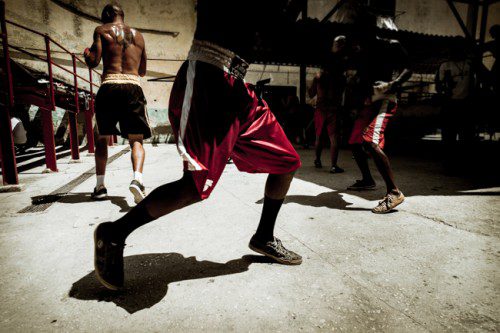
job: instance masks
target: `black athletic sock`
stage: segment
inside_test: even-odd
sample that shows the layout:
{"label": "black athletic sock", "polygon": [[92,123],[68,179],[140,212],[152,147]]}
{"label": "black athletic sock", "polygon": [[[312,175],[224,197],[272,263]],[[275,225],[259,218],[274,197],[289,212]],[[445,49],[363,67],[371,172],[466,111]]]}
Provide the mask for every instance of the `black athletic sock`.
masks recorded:
{"label": "black athletic sock", "polygon": [[283,203],[284,199],[279,199],[279,200],[268,198],[270,197],[265,196],[264,201],[262,213],[258,228],[256,232],[256,236],[259,240],[264,241],[269,241],[273,240],[274,232],[274,228],[276,221],[278,213]]}
{"label": "black athletic sock", "polygon": [[127,237],[131,233],[136,229],[156,219],[148,213],[143,201],[133,208],[126,214],[112,224],[113,233],[116,241],[124,242]]}

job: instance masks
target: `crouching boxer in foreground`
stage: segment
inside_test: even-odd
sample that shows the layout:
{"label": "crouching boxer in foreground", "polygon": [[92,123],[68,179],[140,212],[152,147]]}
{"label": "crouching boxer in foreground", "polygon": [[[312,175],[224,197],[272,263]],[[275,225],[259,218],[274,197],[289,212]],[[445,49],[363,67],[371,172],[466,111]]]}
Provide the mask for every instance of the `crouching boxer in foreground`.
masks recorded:
{"label": "crouching boxer in foreground", "polygon": [[260,15],[259,3],[266,4],[263,0],[245,1],[245,11],[236,11],[232,0],[197,0],[197,26],[193,43],[186,62],[179,69],[170,97],[169,116],[177,141],[177,148],[184,162],[184,175],[180,180],[158,187],[128,213],[117,221],[101,223],[95,230],[95,269],[99,281],[109,289],[120,289],[124,283],[123,251],[126,238],[137,228],[174,211],[208,198],[218,181],[230,157],[239,170],[251,173],[268,173],[262,214],[259,225],[249,244],[250,248],[283,264],[296,265],[302,262],[301,256],[285,248],[280,240],[274,236],[274,228],[277,216],[295,172],[301,165],[299,157],[265,102],[257,97],[252,88],[244,80],[248,64],[244,59],[252,54],[257,29],[266,29],[267,18],[261,15],[269,15],[269,24],[283,13],[283,8]]}

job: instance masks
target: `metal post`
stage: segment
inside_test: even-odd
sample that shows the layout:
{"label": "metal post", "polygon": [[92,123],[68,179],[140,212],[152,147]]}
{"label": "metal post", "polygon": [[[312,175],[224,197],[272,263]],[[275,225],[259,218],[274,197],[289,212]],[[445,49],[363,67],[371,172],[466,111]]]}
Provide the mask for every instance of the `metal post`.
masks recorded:
{"label": "metal post", "polygon": [[5,18],[5,2],[0,0],[0,16],[4,62],[5,84],[7,88],[8,94],[4,107],[0,108],[0,141],[2,176],[4,186],[5,185],[15,185],[19,184],[12,131],[10,115],[10,110],[12,110],[14,105],[14,99],[12,78],[12,74],[10,64],[10,57],[8,45],[8,39]]}
{"label": "metal post", "polygon": [[468,30],[470,34],[474,39],[475,40],[476,38],[477,28],[479,9],[479,4],[478,0],[474,0],[469,3],[467,13],[467,18],[466,25]]}
{"label": "metal post", "polygon": [[112,146],[114,145],[114,141],[113,136],[109,136],[108,141],[108,146]]}
{"label": "metal post", "polygon": [[[299,82],[300,80],[299,95],[300,103],[305,105],[306,101],[306,67],[305,63],[300,65],[300,69]],[[304,1],[304,6],[302,9],[302,18],[304,21],[307,17],[308,3],[308,1]],[[306,59],[301,59],[302,62]]]}
{"label": "metal post", "polygon": [[455,17],[461,28],[466,38],[470,41],[474,42],[475,38],[475,36],[471,36],[471,35],[468,30],[466,25],[463,21],[456,7],[453,2],[453,0],[446,0],[447,3],[450,9]]}
{"label": "metal post", "polygon": [[74,98],[75,108],[74,112],[68,111],[69,113],[70,140],[71,154],[73,160],[80,160],[79,151],[78,133],[77,120],[77,115],[79,112],[79,107],[78,84],[77,71],[76,60],[76,56],[72,53],[73,70],[74,78]]}
{"label": "metal post", "polygon": [[47,61],[49,80],[49,91],[50,109],[41,109],[42,115],[42,125],[43,139],[45,151],[46,168],[54,172],[58,171],[57,167],[56,156],[54,133],[52,116],[52,112],[56,110],[55,95],[54,82],[53,77],[52,64],[50,42],[50,38],[45,34],[46,52]]}
{"label": "metal post", "polygon": [[113,143],[116,144],[117,144],[118,140],[117,139],[117,135],[113,135]]}
{"label": "metal post", "polygon": [[85,113],[86,128],[88,148],[88,153],[90,154],[94,154],[95,152],[95,145],[94,138],[93,123],[94,105],[93,84],[92,71],[93,70],[89,69],[90,92],[90,99],[89,108]]}
{"label": "metal post", "polygon": [[347,2],[347,0],[340,0],[332,9],[321,21],[321,23],[325,23],[326,22]]}
{"label": "metal post", "polygon": [[483,50],[486,34],[486,30],[488,18],[489,6],[490,3],[488,1],[484,1],[483,3],[481,16],[480,33],[479,40],[479,44],[480,50]]}

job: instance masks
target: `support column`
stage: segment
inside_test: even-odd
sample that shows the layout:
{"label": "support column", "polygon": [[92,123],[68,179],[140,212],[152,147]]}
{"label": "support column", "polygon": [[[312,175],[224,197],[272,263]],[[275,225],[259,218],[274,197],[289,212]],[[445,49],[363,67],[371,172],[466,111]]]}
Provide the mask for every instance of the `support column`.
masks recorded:
{"label": "support column", "polygon": [[[301,104],[305,104],[306,102],[306,92],[307,88],[306,79],[306,68],[307,68],[306,64],[302,63],[300,66],[300,74],[299,81],[300,79],[299,95],[299,99]],[[308,5],[308,1],[306,0],[302,9],[302,18],[304,21],[307,17]],[[300,59],[303,63],[306,59]]]}
{"label": "support column", "polygon": [[3,185],[19,185],[16,160],[10,115],[10,110],[12,110],[14,105],[13,87],[12,80],[12,74],[10,66],[10,56],[8,46],[8,41],[5,18],[5,5],[4,1],[0,1],[1,38],[2,40],[3,54],[4,60],[3,69],[5,77],[5,87],[7,87],[7,97],[5,101],[1,101],[3,105],[0,108],[0,142],[2,175]]}
{"label": "support column", "polygon": [[85,121],[87,137],[88,153],[93,155],[95,152],[95,147],[94,134],[93,125],[94,105],[93,84],[92,69],[89,69],[90,92],[90,96],[89,109],[85,111]]}
{"label": "support column", "polygon": [[40,112],[42,112],[42,127],[44,147],[45,154],[45,158],[47,170],[54,172],[58,171],[57,167],[55,143],[54,134],[53,124],[52,113],[56,108],[52,66],[50,42],[48,35],[45,36],[46,50],[47,61],[49,80],[49,84],[48,88],[49,92],[50,109],[40,109]]}
{"label": "support column", "polygon": [[69,116],[70,140],[71,154],[72,159],[74,160],[78,160],[80,159],[79,152],[78,129],[77,118],[77,114],[73,112],[69,111],[68,110]]}

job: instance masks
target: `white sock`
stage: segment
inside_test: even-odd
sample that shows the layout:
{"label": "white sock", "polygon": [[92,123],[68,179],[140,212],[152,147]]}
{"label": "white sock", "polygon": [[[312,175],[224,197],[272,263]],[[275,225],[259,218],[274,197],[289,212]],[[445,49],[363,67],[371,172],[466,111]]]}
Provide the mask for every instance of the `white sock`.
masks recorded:
{"label": "white sock", "polygon": [[141,184],[143,184],[143,174],[141,172],[135,171],[134,172],[134,180],[138,181]]}
{"label": "white sock", "polygon": [[105,176],[103,175],[96,175],[97,180],[96,184],[96,188],[99,188],[100,186],[104,186],[104,180]]}

